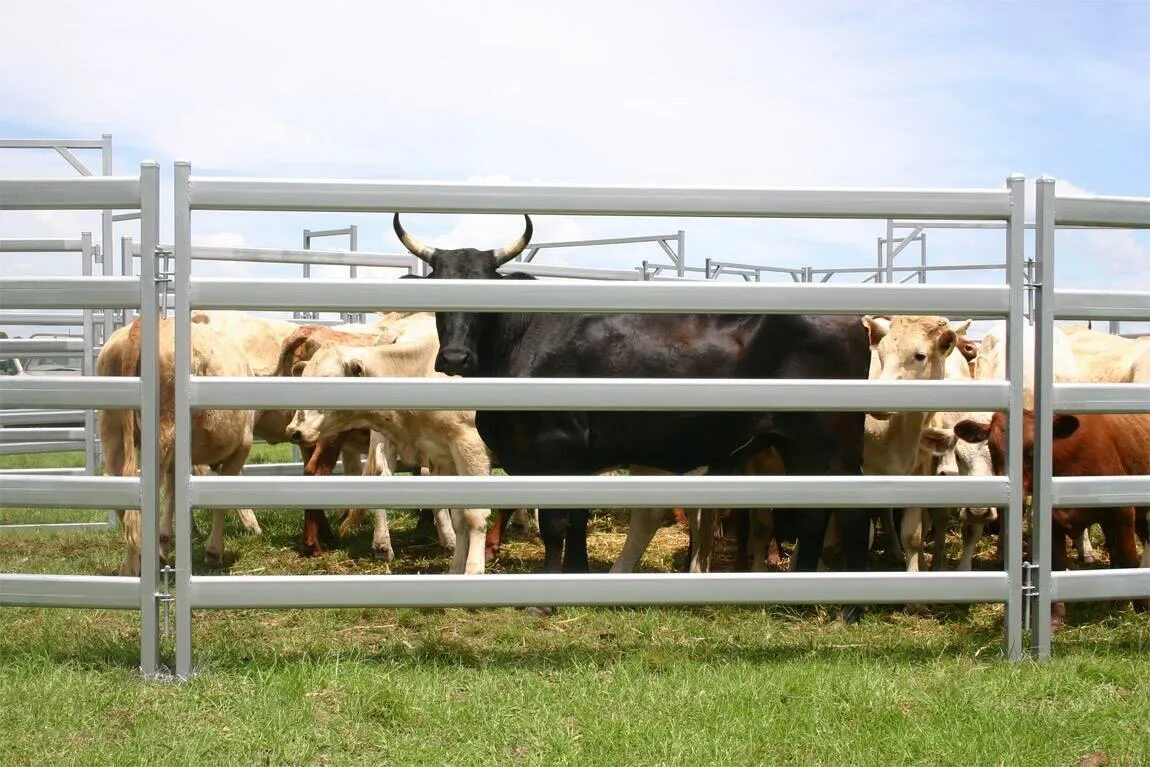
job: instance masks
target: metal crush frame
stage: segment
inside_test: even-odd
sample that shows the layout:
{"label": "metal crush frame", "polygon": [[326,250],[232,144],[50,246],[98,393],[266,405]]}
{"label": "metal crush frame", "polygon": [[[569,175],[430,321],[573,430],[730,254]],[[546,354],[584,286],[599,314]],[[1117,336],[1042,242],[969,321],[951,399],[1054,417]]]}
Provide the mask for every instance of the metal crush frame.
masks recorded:
{"label": "metal crush frame", "polygon": [[[139,279],[109,276],[37,278],[0,277],[0,289],[7,308],[23,310],[70,308],[87,310],[138,307],[142,315],[141,378],[4,376],[0,381],[0,399],[10,406],[53,409],[70,408],[123,408],[140,410],[141,449],[139,478],[116,478],[50,475],[41,473],[0,475],[0,506],[74,508],[140,508],[142,570],[139,578],[0,573],[0,606],[35,606],[140,610],[140,664],[144,676],[155,676],[160,669],[157,612],[157,514],[159,495],[157,464],[159,385],[157,370],[157,304],[154,259],[144,259]],[[158,240],[159,169],[156,163],[143,163],[138,178],[104,176],[73,179],[0,179],[0,210],[139,210],[144,248],[154,249]]]}
{"label": "metal crush frame", "polygon": [[1150,598],[1150,569],[1140,568],[1082,572],[1051,572],[1052,507],[1150,506],[1150,477],[1052,477],[1053,440],[1052,425],[1054,412],[1089,413],[1127,413],[1150,412],[1150,384],[1055,384],[1053,377],[1053,332],[1055,319],[1150,320],[1150,292],[1059,290],[1054,285],[1055,230],[1063,226],[1150,229],[1150,198],[1057,196],[1054,179],[1044,177],[1037,180],[1036,231],[1036,299],[1035,446],[1036,470],[1032,504],[1032,574],[1033,578],[1031,650],[1040,661],[1051,657],[1051,632],[1048,617],[1052,601],[1077,601],[1140,598]]}
{"label": "metal crush frame", "polygon": [[[976,393],[965,383],[931,382],[930,398],[908,383],[871,390],[866,383],[838,387],[823,381],[751,382],[548,379],[548,397],[567,406],[591,409],[728,409],[728,388],[743,389],[744,407],[757,408],[785,396],[785,409],[857,409],[864,386],[869,401],[896,409],[913,399],[922,410],[949,407],[960,397],[976,409],[1010,411],[1009,478],[860,478],[758,477],[421,477],[418,486],[350,478],[192,477],[188,434],[192,407],[244,407],[255,381],[191,379],[187,351],[176,355],[176,675],[184,678],[193,672],[192,611],[237,606],[328,607],[343,605],[495,606],[525,604],[788,602],[992,601],[1006,604],[1004,650],[1010,659],[1022,658],[1022,601],[1021,386],[983,387]],[[492,311],[765,312],[918,312],[1008,317],[1008,382],[1022,381],[1024,179],[1011,176],[1004,190],[707,190],[306,181],[192,177],[189,162],[175,163],[175,309],[177,350],[189,348],[191,308],[236,308],[288,310],[369,311],[377,308]],[[803,506],[953,505],[954,498],[980,496],[1008,509],[1004,573],[739,574],[723,580],[733,587],[717,600],[712,574],[617,577],[607,575],[425,576],[333,576],[319,579],[272,576],[192,576],[190,526],[193,507],[242,505],[242,499],[268,508],[301,508],[372,499],[390,507],[438,505],[653,507],[675,505],[751,507],[761,505],[764,491],[779,505]],[[191,215],[194,210],[353,212],[422,212],[840,218],[941,218],[1000,221],[1007,225],[1008,286],[958,291],[941,286],[828,286],[713,283],[574,284],[372,281],[277,280],[271,290],[261,281],[192,279]],[[426,380],[393,379],[357,393],[377,406],[443,407],[444,398],[460,406],[521,406],[522,382],[488,378],[451,381],[431,404]],[[262,396],[301,407],[347,399],[352,381],[323,381],[286,393],[291,381],[260,380]]]}

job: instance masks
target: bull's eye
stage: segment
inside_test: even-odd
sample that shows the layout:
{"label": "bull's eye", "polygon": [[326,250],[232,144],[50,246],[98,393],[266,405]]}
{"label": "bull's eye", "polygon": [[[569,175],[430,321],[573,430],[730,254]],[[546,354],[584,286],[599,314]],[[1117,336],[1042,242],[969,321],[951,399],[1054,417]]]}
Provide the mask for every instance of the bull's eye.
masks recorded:
{"label": "bull's eye", "polygon": [[925,362],[927,357],[926,353],[920,352],[915,352],[914,357],[915,361],[920,362]]}

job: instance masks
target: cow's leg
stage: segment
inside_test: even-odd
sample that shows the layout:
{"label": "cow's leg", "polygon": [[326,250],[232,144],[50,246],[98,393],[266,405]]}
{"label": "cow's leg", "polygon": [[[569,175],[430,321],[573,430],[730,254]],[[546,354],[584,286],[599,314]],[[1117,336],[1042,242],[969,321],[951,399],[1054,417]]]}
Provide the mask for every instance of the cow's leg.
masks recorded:
{"label": "cow's leg", "polygon": [[895,510],[892,508],[882,509],[882,525],[887,542],[886,548],[888,553],[888,558],[903,566],[906,562],[905,555],[900,541],[899,528],[895,520]]}
{"label": "cow's leg", "polygon": [[923,546],[925,512],[920,508],[908,508],[903,510],[900,526],[900,540],[905,558],[905,567],[907,572],[918,572],[920,568],[920,559]]}
{"label": "cow's leg", "polygon": [[562,509],[540,509],[540,535],[545,549],[543,573],[558,573],[562,571],[564,543],[566,539],[569,522],[569,511]]}
{"label": "cow's leg", "polygon": [[445,552],[452,553],[457,549],[458,537],[453,524],[450,509],[434,509],[431,514],[439,544]]}
{"label": "cow's leg", "polygon": [[525,508],[520,508],[511,513],[508,528],[515,530],[516,534],[526,537],[538,532],[538,526],[536,513],[537,509]]}
{"label": "cow's leg", "polygon": [[511,515],[507,510],[503,509],[493,509],[494,518],[490,526],[485,535],[485,559],[489,561],[497,557],[501,548],[501,544],[502,538],[510,519]]}
{"label": "cow's leg", "polygon": [[946,534],[951,510],[935,508],[928,510],[929,517],[933,534],[932,545],[932,554],[931,569],[936,572],[945,570],[947,561],[946,552]]}
{"label": "cow's leg", "polygon": [[[1051,572],[1065,572],[1067,560],[1067,545],[1066,538],[1071,532],[1055,520],[1051,527],[1052,540],[1051,553]],[[1062,628],[1065,620],[1066,607],[1064,602],[1051,602],[1050,628],[1053,634]],[[1070,517],[1070,511],[1066,510],[1065,516]]]}
{"label": "cow's leg", "polygon": [[[301,446],[301,453],[305,453],[305,462],[304,472],[305,476],[326,476],[331,474],[338,459],[345,436],[340,434],[322,438],[313,446]],[[321,509],[306,509],[304,513],[303,540],[304,556],[316,556],[324,551],[323,542],[330,543],[334,541],[334,536],[327,519],[326,513]]]}
{"label": "cow's leg", "polygon": [[[364,470],[367,476],[391,477],[397,466],[397,455],[394,446],[377,434],[373,433],[369,447],[367,464]],[[394,550],[390,533],[388,514],[386,508],[379,508],[374,511],[374,525],[372,542],[373,556],[377,559],[385,561],[394,561]],[[362,515],[362,510],[352,510],[352,514]],[[341,524],[341,535],[345,529]]]}
{"label": "cow's leg", "polygon": [[[207,542],[205,546],[205,564],[210,567],[218,567],[222,565],[224,560],[224,532],[225,510],[216,508],[212,513],[212,528]],[[221,463],[219,474],[229,476],[236,476],[240,475],[251,447],[251,436],[249,433],[237,449]]]}
{"label": "cow's leg", "polygon": [[[774,524],[773,511],[769,509],[753,509],[748,512],[748,546],[750,557],[749,567],[752,572],[763,572],[769,570],[769,565],[777,566],[779,562],[779,556],[774,537]],[[774,562],[772,564],[772,546]]]}
{"label": "cow's leg", "polygon": [[710,572],[711,562],[713,554],[717,512],[713,509],[690,509],[686,514],[690,528],[692,544],[692,551],[688,563],[688,572],[697,573]]}
{"label": "cow's leg", "polygon": [[262,535],[262,529],[260,526],[253,510],[249,508],[237,509],[237,514],[241,523],[245,530],[256,536]]}
{"label": "cow's leg", "polygon": [[1150,568],[1150,508],[1141,508],[1137,510],[1136,527],[1137,532],[1142,544],[1142,553],[1140,566],[1144,568]]}
{"label": "cow's leg", "polygon": [[984,525],[980,522],[969,521],[962,525],[963,543],[962,555],[959,563],[956,569],[960,571],[971,571],[974,552],[977,545],[983,534]]}
{"label": "cow's leg", "polygon": [[[1103,519],[1102,527],[1108,552],[1110,556],[1110,568],[1135,568],[1140,566],[1140,559],[1136,545],[1135,516],[1138,512],[1132,508],[1117,508],[1108,510]],[[1146,611],[1150,604],[1150,599],[1137,599],[1132,602],[1134,609],[1140,612]]]}
{"label": "cow's leg", "polygon": [[[454,527],[456,535],[455,548],[453,559],[453,571],[468,574],[483,574],[485,567],[484,545],[490,513],[488,508],[459,509],[453,512]],[[460,476],[490,476],[491,466],[486,446],[477,434],[472,437],[457,439],[450,444],[453,465],[449,469]]]}
{"label": "cow's leg", "polygon": [[610,569],[610,573],[623,573],[634,572],[655,534],[666,522],[670,515],[667,510],[657,509],[631,509],[627,535],[619,557]]}
{"label": "cow's leg", "polygon": [[125,545],[124,557],[119,570],[119,576],[139,577],[141,568],[141,515],[139,510],[134,509],[118,510],[119,518],[122,526]]}
{"label": "cow's leg", "polygon": [[1095,564],[1096,558],[1090,536],[1090,526],[1087,526],[1080,535],[1074,539],[1074,544],[1080,561],[1085,564]]}
{"label": "cow's leg", "polygon": [[735,552],[732,565],[733,572],[745,572],[751,570],[751,529],[752,523],[751,518],[754,511],[746,509],[729,509],[727,517],[735,540]]}

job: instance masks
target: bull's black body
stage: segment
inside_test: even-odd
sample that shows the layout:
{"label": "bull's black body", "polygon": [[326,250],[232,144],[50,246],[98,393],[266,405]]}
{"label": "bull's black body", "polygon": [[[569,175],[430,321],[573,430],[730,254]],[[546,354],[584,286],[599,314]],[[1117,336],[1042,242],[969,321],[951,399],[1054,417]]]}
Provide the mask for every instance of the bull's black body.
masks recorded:
{"label": "bull's black body", "polygon": [[[719,378],[867,378],[869,363],[867,335],[857,316],[587,314],[551,314],[437,312],[440,349],[435,369],[451,374],[490,377]],[[864,415],[860,413],[597,411],[585,412],[479,411],[476,421],[480,434],[509,475],[588,474],[618,466],[643,465],[682,473],[705,465],[712,474],[733,471],[749,454],[770,446],[779,450],[789,475],[860,474]],[[587,572],[586,510],[554,510],[540,513],[541,534],[546,548],[545,572]],[[430,279],[531,279],[525,275],[497,273],[506,252],[422,249],[403,232],[396,215],[395,227],[407,246],[431,265]],[[830,510],[808,509],[801,511],[799,570],[815,570]],[[866,569],[866,514],[852,511],[841,514],[848,564],[853,569]]]}

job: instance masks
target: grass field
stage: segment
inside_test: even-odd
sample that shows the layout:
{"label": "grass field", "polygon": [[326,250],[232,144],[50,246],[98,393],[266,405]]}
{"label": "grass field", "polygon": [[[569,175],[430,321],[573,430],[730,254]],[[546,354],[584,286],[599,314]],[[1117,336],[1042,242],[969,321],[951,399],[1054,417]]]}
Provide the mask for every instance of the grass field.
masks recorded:
{"label": "grass field", "polygon": [[[591,764],[1000,765],[1150,765],[1150,621],[1124,607],[1105,603],[1070,605],[1068,627],[1056,637],[1052,664],[1012,664],[1001,659],[1001,609],[996,606],[939,606],[918,614],[890,606],[871,609],[858,625],[842,625],[831,607],[563,609],[544,619],[518,610],[294,610],[196,613],[196,677],[183,684],[142,683],[137,676],[138,620],[136,613],[12,608],[0,609],[0,765],[192,764],[351,765]],[[433,541],[417,536],[411,516],[396,514],[393,534],[399,559],[389,567],[371,559],[368,527],[323,556],[305,560],[298,555],[299,512],[259,512],[264,537],[246,536],[229,517],[227,567],[213,572],[266,573],[438,572],[448,563]],[[0,572],[114,573],[120,554],[118,535],[110,532],[5,533]],[[606,570],[624,536],[614,517],[602,515],[591,534],[592,569]],[[534,571],[543,553],[535,541],[513,539],[493,570]],[[664,528],[643,567],[666,571],[687,543],[681,530]],[[2,509],[0,522],[44,520],[49,512]],[[282,460],[282,452],[261,450],[259,460]],[[102,512],[50,512],[71,519]]]}

